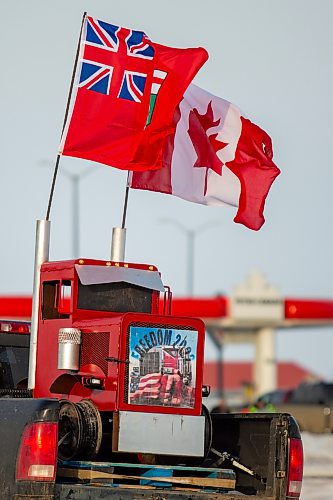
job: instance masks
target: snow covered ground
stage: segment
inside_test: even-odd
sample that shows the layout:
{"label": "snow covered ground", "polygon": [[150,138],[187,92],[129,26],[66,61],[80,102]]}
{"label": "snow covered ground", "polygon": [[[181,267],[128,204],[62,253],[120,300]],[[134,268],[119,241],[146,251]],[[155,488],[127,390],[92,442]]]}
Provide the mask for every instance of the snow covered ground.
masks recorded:
{"label": "snow covered ground", "polygon": [[305,460],[303,485],[301,499],[304,500],[333,500],[333,434],[318,434],[302,433]]}

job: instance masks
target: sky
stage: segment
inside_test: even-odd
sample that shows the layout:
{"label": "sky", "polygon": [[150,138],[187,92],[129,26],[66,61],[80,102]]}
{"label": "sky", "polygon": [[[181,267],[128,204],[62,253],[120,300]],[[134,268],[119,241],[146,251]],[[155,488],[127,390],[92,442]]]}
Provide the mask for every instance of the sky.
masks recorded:
{"label": "sky", "polygon": [[[186,235],[172,223],[162,222],[167,218],[180,223],[193,231],[207,224],[207,230],[196,233],[195,249],[194,293],[201,296],[213,296],[219,293],[231,294],[235,286],[242,282],[251,270],[260,270],[286,297],[333,298],[332,231],[333,198],[330,193],[333,180],[331,157],[333,103],[332,98],[333,79],[332,58],[333,34],[331,27],[333,4],[330,0],[206,0],[119,2],[100,0],[59,0],[55,2],[40,0],[8,0],[2,3],[2,28],[0,32],[0,55],[3,71],[0,87],[1,130],[0,197],[0,295],[31,293],[36,219],[45,218],[53,168],[57,151],[83,11],[111,23],[144,31],[156,42],[176,47],[205,47],[210,57],[194,81],[197,85],[238,105],[250,119],[269,133],[273,140],[274,160],[282,171],[269,193],[265,209],[266,223],[258,233],[234,223],[235,209],[207,207],[157,193],[134,191],[130,193],[127,220],[126,260],[158,265],[165,283],[170,285],[176,296],[186,295]],[[111,227],[121,225],[126,173],[87,161],[62,157],[51,213],[51,260],[72,259],[71,184],[64,172],[80,174],[80,257],[110,259]],[[333,379],[333,328],[285,331],[277,335],[277,359],[297,361],[324,377]],[[226,359],[252,357],[253,349],[242,347],[226,347]]]}

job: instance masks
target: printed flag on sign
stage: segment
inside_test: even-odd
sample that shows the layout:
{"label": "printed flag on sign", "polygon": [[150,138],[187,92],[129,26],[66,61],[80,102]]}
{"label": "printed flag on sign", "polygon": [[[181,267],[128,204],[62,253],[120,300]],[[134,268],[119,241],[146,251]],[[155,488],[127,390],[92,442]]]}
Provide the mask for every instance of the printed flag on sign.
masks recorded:
{"label": "printed flag on sign", "polygon": [[80,67],[73,105],[65,126],[59,152],[64,155],[77,157],[91,160],[122,169],[135,170],[157,169],[162,167],[162,151],[166,135],[172,132],[174,112],[190,82],[208,57],[206,52],[203,48],[187,49],[176,49],[153,43],[143,32],[122,28],[88,16],[85,18],[80,45]]}
{"label": "printed flag on sign", "polygon": [[234,221],[254,230],[259,230],[265,220],[263,214],[265,201],[271,185],[280,172],[272,160],[273,155],[271,139],[266,132],[246,118],[237,107],[225,100],[215,96],[192,84],[190,85],[174,115],[175,131],[167,137],[163,155],[163,168],[155,172],[131,172],[129,179],[129,187],[137,189],[143,189],[175,195],[186,200],[207,205],[226,205],[239,207]]}

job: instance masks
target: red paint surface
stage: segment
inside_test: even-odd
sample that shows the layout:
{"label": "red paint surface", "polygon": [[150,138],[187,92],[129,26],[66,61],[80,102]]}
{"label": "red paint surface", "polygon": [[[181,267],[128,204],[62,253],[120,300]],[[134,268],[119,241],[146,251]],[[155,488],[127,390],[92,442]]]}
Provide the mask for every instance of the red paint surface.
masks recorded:
{"label": "red paint surface", "polygon": [[304,299],[291,299],[287,298],[285,301],[285,318],[288,319],[319,319],[317,320],[333,319],[333,300]]}
{"label": "red paint surface", "polygon": [[[228,316],[228,297],[223,296],[219,296],[214,298],[174,298],[172,302],[172,314],[185,317],[216,318]],[[307,299],[285,298],[285,319],[304,319],[333,320],[333,300],[315,299]],[[21,296],[4,296],[0,297],[0,318],[31,318],[32,298],[29,296]],[[160,308],[160,312],[162,307],[163,301],[161,301]]]}
{"label": "red paint surface", "polygon": [[228,316],[228,298],[223,296],[219,296],[214,298],[174,298],[172,302],[172,314],[179,316],[185,316],[205,318],[211,318],[224,317]]}
{"label": "red paint surface", "polygon": [[32,309],[32,296],[4,296],[0,298],[0,319],[10,318],[14,318],[18,319],[25,318],[30,318]]}
{"label": "red paint surface", "polygon": [[[71,282],[71,294],[65,314],[57,305],[55,310],[61,313],[62,317],[52,317],[53,309],[43,318],[41,313],[38,319],[38,341],[36,365],[36,383],[33,397],[53,397],[77,402],[84,398],[90,399],[100,411],[117,411],[121,409],[132,411],[155,412],[159,413],[197,415],[201,414],[204,343],[204,323],[199,319],[170,316],[161,316],[157,314],[159,295],[158,291],[153,291],[152,309],[150,313],[118,313],[107,311],[84,310],[77,307],[78,299],[79,278],[74,266],[80,262],[78,261],[44,263],[41,268],[40,304],[42,300],[44,282]],[[128,360],[128,333],[131,324],[139,324],[148,327],[161,324],[161,328],[190,329],[198,331],[198,339],[196,355],[196,377],[194,403],[192,408],[177,406],[163,406],[150,404],[128,404],[126,393],[128,381],[127,364],[122,361]],[[58,370],[58,336],[59,328],[74,327],[81,331],[81,344],[80,367],[78,372],[67,370]],[[84,381],[92,377],[101,381],[102,390],[90,387]],[[105,261],[85,260],[84,265],[107,266]],[[129,265],[141,269],[149,269],[149,266]],[[106,358],[112,358],[116,361],[107,362]]]}

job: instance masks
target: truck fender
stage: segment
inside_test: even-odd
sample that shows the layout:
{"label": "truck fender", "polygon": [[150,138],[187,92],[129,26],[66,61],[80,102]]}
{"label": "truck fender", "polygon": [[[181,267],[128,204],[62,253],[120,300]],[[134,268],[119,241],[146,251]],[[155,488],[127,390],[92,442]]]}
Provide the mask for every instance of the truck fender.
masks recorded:
{"label": "truck fender", "polygon": [[70,394],[71,391],[74,386],[77,382],[81,382],[81,377],[66,373],[68,374],[63,374],[56,378],[52,384],[50,388],[50,392],[52,393],[59,394]]}

